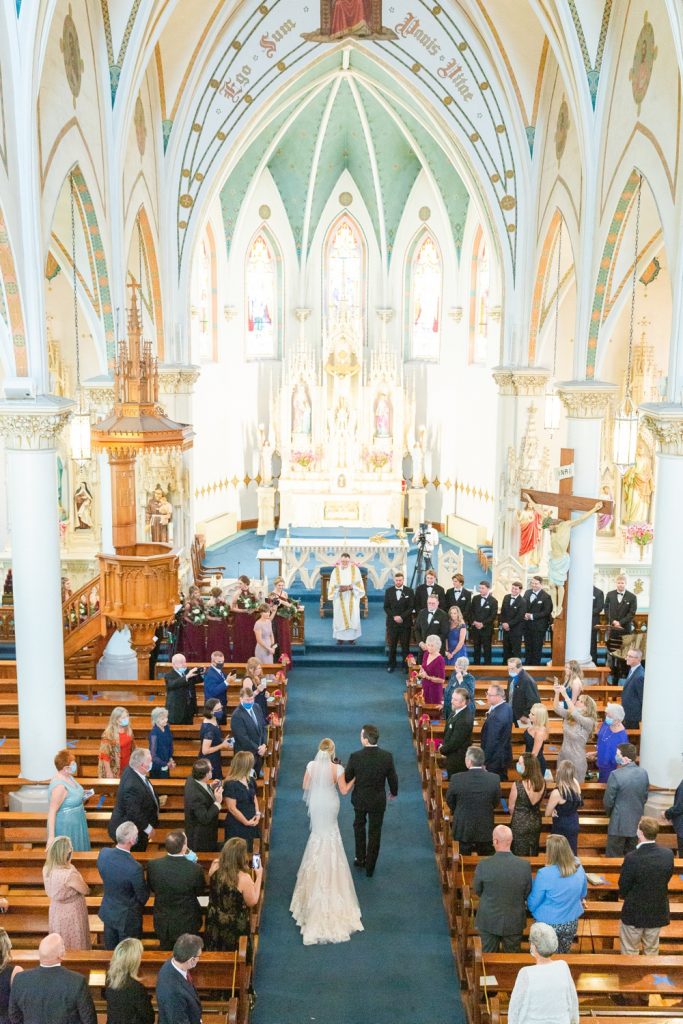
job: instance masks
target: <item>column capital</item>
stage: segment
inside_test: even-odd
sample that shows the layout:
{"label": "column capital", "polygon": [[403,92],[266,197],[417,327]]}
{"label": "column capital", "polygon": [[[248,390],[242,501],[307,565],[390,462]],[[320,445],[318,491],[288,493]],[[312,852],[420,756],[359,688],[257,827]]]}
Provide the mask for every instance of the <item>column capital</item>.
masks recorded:
{"label": "column capital", "polygon": [[500,394],[504,395],[525,396],[541,396],[545,391],[550,373],[549,369],[542,367],[497,366],[493,369],[492,373],[494,380],[498,387]]}
{"label": "column capital", "polygon": [[56,449],[59,436],[71,418],[75,405],[74,401],[51,395],[40,395],[34,400],[5,400],[0,402],[0,434],[5,440],[5,445],[8,450],[27,452],[49,451]]}
{"label": "column capital", "polygon": [[83,389],[89,401],[90,407],[96,409],[111,409],[114,402],[114,386],[113,379],[107,375],[100,375],[100,376],[89,378],[83,382]]}
{"label": "column capital", "polygon": [[189,364],[165,364],[158,367],[159,389],[162,394],[190,393],[199,378],[201,370],[200,366]]}
{"label": "column capital", "polygon": [[683,405],[671,403],[646,403],[639,407],[641,421],[654,437],[659,452],[668,455],[683,456]]}
{"label": "column capital", "polygon": [[377,315],[381,322],[387,324],[393,319],[394,313],[394,309],[389,307],[378,307],[375,311]]}
{"label": "column capital", "polygon": [[578,380],[574,381],[559,382],[556,386],[556,390],[570,418],[586,419],[602,419],[606,414],[613,399],[618,391],[618,386],[612,383],[599,381]]}

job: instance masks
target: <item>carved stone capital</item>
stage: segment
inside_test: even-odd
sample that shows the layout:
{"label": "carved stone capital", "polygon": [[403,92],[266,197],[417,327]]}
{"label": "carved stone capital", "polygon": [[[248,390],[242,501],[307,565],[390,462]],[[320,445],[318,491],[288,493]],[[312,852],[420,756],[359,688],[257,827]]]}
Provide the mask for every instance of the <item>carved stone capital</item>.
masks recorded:
{"label": "carved stone capital", "polygon": [[49,395],[41,395],[33,400],[7,400],[0,402],[0,434],[5,440],[5,445],[8,450],[23,451],[48,451],[56,449],[59,436],[71,418],[76,403],[71,400]]}
{"label": "carved stone capital", "polygon": [[200,376],[200,367],[194,365],[168,364],[160,366],[158,370],[159,382],[159,389],[162,394],[190,393]]}
{"label": "carved stone capital", "polygon": [[683,456],[683,405],[670,403],[646,403],[639,407],[641,422],[651,433],[655,441],[659,452],[666,455]]}
{"label": "carved stone capital", "polygon": [[500,366],[493,369],[493,376],[500,394],[510,396],[533,396],[542,395],[545,391],[550,371],[542,367],[530,367]]}
{"label": "carved stone capital", "polygon": [[602,419],[606,415],[611,404],[618,391],[618,386],[607,382],[577,381],[561,382],[556,385],[556,389],[569,417],[583,419]]}
{"label": "carved stone capital", "polygon": [[387,308],[376,308],[376,314],[382,323],[388,324],[393,318],[394,314],[394,309],[386,307]]}
{"label": "carved stone capital", "polygon": [[96,411],[108,410],[113,406],[114,400],[114,387],[112,379],[104,375],[92,378],[83,382],[83,390],[88,399],[90,408]]}
{"label": "carved stone capital", "polygon": [[312,312],[312,309],[307,307],[297,307],[294,311],[295,317],[300,323],[304,323],[310,316]]}

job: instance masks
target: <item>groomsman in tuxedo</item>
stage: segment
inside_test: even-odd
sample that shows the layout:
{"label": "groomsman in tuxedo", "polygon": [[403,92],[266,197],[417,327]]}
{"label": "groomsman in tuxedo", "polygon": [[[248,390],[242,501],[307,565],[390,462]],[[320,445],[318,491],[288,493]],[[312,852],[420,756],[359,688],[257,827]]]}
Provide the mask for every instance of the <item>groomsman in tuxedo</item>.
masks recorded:
{"label": "groomsman in tuxedo", "polygon": [[637,610],[637,600],[636,595],[626,589],[626,577],[621,573],[616,580],[616,589],[611,591],[606,595],[604,610],[608,626],[607,639],[607,646],[612,658],[612,674],[611,681],[613,685],[619,685],[625,666],[623,659],[618,657],[613,653],[621,649],[625,637],[633,632],[633,620]]}
{"label": "groomsman in tuxedo", "polygon": [[[470,608],[470,623],[469,638],[473,645],[473,664],[492,664],[492,644],[493,622],[498,612],[498,604],[496,599],[492,594],[487,581],[481,581],[479,585],[479,594],[473,597]],[[483,649],[483,663],[481,659]]]}
{"label": "groomsman in tuxedo", "polygon": [[590,651],[591,658],[594,664],[597,665],[598,651],[598,627],[600,623],[600,618],[605,606],[605,599],[604,592],[595,586],[593,586],[592,625]]}
{"label": "groomsman in tuxedo", "polygon": [[439,607],[437,594],[431,594],[427,600],[427,606],[418,613],[415,624],[415,637],[422,652],[426,649],[425,639],[430,635],[438,635],[442,642],[441,654],[443,654],[449,630],[449,622],[447,613]]}
{"label": "groomsman in tuxedo", "polygon": [[511,593],[504,596],[499,617],[499,623],[502,629],[503,653],[503,660],[507,661],[510,657],[521,657],[522,636],[524,623],[525,605],[522,593],[522,584],[517,581],[511,583]]}
{"label": "groomsman in tuxedo", "polygon": [[464,588],[464,576],[457,572],[452,578],[453,586],[446,591],[445,600],[445,607],[448,612],[453,605],[457,606],[461,612],[465,623],[469,622],[471,600],[472,598],[472,592]]}
{"label": "groomsman in tuxedo", "polygon": [[410,587],[405,586],[403,572],[397,571],[394,575],[394,585],[386,589],[384,596],[384,609],[386,616],[387,633],[389,644],[389,650],[387,672],[395,672],[397,648],[400,640],[403,664],[410,652],[410,637],[412,625],[412,615],[414,604],[414,593]]}
{"label": "groomsman in tuxedo", "polygon": [[437,596],[439,608],[445,609],[446,605],[444,589],[436,583],[436,574],[430,568],[425,575],[425,583],[418,586],[415,591],[415,601],[414,606],[417,613],[427,608],[427,598],[433,594]]}
{"label": "groomsman in tuxedo", "polygon": [[541,665],[543,643],[552,618],[552,600],[549,594],[542,589],[542,579],[539,575],[531,578],[531,585],[524,595],[525,609],[524,641],[525,645],[525,664],[533,666]]}

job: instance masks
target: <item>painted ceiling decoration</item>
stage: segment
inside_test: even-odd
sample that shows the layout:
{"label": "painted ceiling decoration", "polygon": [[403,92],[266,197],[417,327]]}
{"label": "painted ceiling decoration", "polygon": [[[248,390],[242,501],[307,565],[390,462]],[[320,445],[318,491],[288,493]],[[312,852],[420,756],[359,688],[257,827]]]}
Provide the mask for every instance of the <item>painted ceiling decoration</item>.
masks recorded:
{"label": "painted ceiling decoration", "polygon": [[109,8],[109,0],[100,0],[108,55],[112,107],[114,106],[120,77],[128,46],[140,5],[142,0],[133,0],[121,43],[118,56],[115,56]]}
{"label": "painted ceiling decoration", "polygon": [[[578,38],[588,83],[592,106],[595,109],[601,69],[613,0],[604,0],[602,19],[597,50],[594,64],[592,62],[580,17],[576,5],[576,0],[568,0],[568,5]],[[594,0],[596,4],[600,0]]]}

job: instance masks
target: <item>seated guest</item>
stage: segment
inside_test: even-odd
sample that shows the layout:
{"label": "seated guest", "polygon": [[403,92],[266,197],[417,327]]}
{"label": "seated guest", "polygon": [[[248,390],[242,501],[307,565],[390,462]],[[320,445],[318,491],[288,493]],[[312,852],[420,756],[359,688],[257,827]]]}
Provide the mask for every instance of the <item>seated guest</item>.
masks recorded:
{"label": "seated guest", "polygon": [[212,785],[212,770],[208,760],[201,758],[194,763],[191,776],[186,780],[184,788],[184,818],[185,832],[190,849],[200,852],[214,852],[217,848],[218,820],[224,793],[219,779]]}
{"label": "seated guest", "polygon": [[159,804],[152,785],[147,777],[152,767],[152,757],[148,748],[136,748],[132,753],[130,763],[124,772],[119,784],[115,804],[109,823],[108,829],[110,837],[114,840],[119,824],[125,821],[134,822],[139,832],[134,851],[143,851],[147,848],[149,837],[158,824],[159,812]]}
{"label": "seated guest", "polygon": [[179,937],[174,945],[172,957],[162,965],[157,976],[156,995],[159,1015],[157,1024],[202,1024],[202,1005],[198,994],[189,974],[197,966],[204,944],[201,938],[195,935],[186,934]]}
{"label": "seated guest", "polygon": [[125,938],[142,936],[142,912],[149,895],[142,867],[130,853],[137,843],[138,829],[132,821],[125,821],[117,827],[115,848],[102,848],[98,854],[97,868],[104,885],[103,896],[98,915],[104,924],[104,944],[106,949],[113,949]]}
{"label": "seated guest", "polygon": [[470,707],[474,715],[476,709],[475,700],[475,680],[473,675],[468,671],[469,667],[469,661],[465,655],[456,659],[453,672],[450,677],[444,693],[444,717],[447,718],[450,713],[450,696],[456,687],[463,687],[468,693]]}
{"label": "seated guest", "polygon": [[531,1021],[542,1021],[546,1024],[577,1024],[579,1017],[578,995],[567,961],[550,959],[559,947],[556,932],[547,924],[537,922],[531,925],[529,936],[530,955],[535,961],[535,966],[520,968],[509,1002],[507,1018],[508,1024],[527,1024]]}
{"label": "seated guest", "polygon": [[231,716],[231,730],[234,741],[234,754],[246,749],[254,754],[256,774],[260,773],[262,765],[267,749],[267,729],[265,720],[259,707],[255,706],[252,688],[244,685],[240,691],[240,703]]}
{"label": "seated guest", "polygon": [[544,754],[544,746],[548,736],[548,712],[545,706],[540,702],[534,704],[529,712],[528,721],[523,737],[527,753],[533,754],[538,760],[542,776],[545,777],[547,766]]}
{"label": "seated guest", "polygon": [[143,944],[138,938],[127,938],[117,945],[112,955],[107,973],[105,996],[107,1008],[107,1024],[154,1024],[155,1014],[149,994],[138,976],[143,952]]}
{"label": "seated guest", "polygon": [[569,760],[563,760],[558,762],[555,780],[555,788],[551,793],[546,806],[545,814],[552,819],[552,834],[564,835],[568,842],[573,853],[577,855],[579,824],[579,808],[583,806],[580,783],[576,777],[575,766]]}
{"label": "seated guest", "polygon": [[659,935],[661,928],[671,923],[668,890],[669,883],[674,871],[674,858],[673,851],[655,843],[660,826],[655,819],[646,816],[641,818],[637,830],[638,846],[624,857],[619,880],[619,894],[623,901],[620,930],[621,953],[627,955],[639,955],[642,942],[644,955],[659,955]]}
{"label": "seated guest", "polygon": [[97,1016],[86,976],[62,967],[61,962],[66,952],[61,936],[53,933],[42,939],[38,948],[39,967],[16,974],[12,982],[8,1018],[11,1024],[90,1024],[97,1024]]}
{"label": "seated guest", "polygon": [[625,714],[623,726],[627,729],[639,729],[642,716],[642,709],[644,686],[644,669],[642,665],[642,651],[632,647],[628,652],[626,659],[628,671],[623,683],[621,699]]}
{"label": "seated guest", "polygon": [[225,711],[227,703],[227,692],[229,680],[234,679],[233,675],[226,678],[223,669],[225,659],[222,651],[213,651],[210,666],[205,670],[203,678],[204,692],[204,702],[216,698],[222,706],[220,714],[215,715],[219,724],[223,724],[226,716]]}
{"label": "seated guest", "polygon": [[243,686],[250,686],[254,695],[254,702],[261,710],[264,720],[268,721],[269,711],[267,698],[268,694],[267,687],[267,682],[263,677],[263,670],[261,662],[255,657],[247,659],[245,670],[245,675],[243,681]]}
{"label": "seated guest", "polygon": [[541,803],[545,793],[545,785],[537,758],[527,752],[517,759],[516,769],[520,776],[519,780],[513,782],[510,792],[508,807],[511,815],[511,830],[513,835],[512,852],[518,856],[538,856],[542,822]]}
{"label": "seated guest", "polygon": [[488,686],[486,697],[488,710],[481,732],[481,743],[485,756],[485,763],[488,770],[496,773],[500,779],[506,779],[508,766],[512,760],[512,753],[511,742],[513,719],[511,706],[506,702],[504,697],[505,691],[501,685],[493,683]]}
{"label": "seated guest", "polygon": [[47,847],[57,835],[68,836],[74,849],[78,851],[87,851],[91,848],[84,804],[84,800],[92,796],[93,790],[86,791],[74,778],[77,768],[75,757],[70,749],[63,749],[55,755],[54,762],[57,772],[50,782],[48,789]]}
{"label": "seated guest", "polygon": [[514,657],[507,661],[509,681],[507,689],[506,698],[512,709],[513,721],[518,722],[527,718],[533,705],[540,702],[539,692],[535,682],[528,672],[524,669],[520,658]]}
{"label": "seated guest", "polygon": [[435,635],[427,635],[425,643],[425,647],[420,668],[418,674],[422,687],[424,700],[427,704],[434,704],[443,705],[443,689],[445,678],[445,664],[444,659],[440,652],[442,644],[440,636]]}
{"label": "seated guest", "polygon": [[164,707],[157,707],[152,710],[151,715],[152,728],[149,734],[149,747],[152,758],[152,768],[149,774],[150,778],[166,779],[170,777],[171,770],[176,767],[173,757],[174,746],[172,733],[168,724],[168,710]]}
{"label": "seated guest", "polygon": [[665,818],[671,822],[677,837],[678,857],[683,857],[683,780],[678,786],[675,793],[674,802],[672,806],[664,811]]}
{"label": "seated guest", "polygon": [[482,940],[482,950],[486,953],[497,952],[502,948],[503,952],[519,952],[522,935],[526,924],[526,901],[531,888],[531,869],[527,860],[516,856],[511,852],[512,832],[507,826],[498,825],[492,832],[493,855],[477,863],[472,887],[479,897],[479,905],[475,920],[475,924]]}
{"label": "seated guest", "polygon": [[251,926],[249,910],[257,904],[261,891],[263,867],[256,868],[252,877],[249,864],[247,845],[244,839],[235,836],[225,843],[218,858],[213,861],[209,873],[209,900],[206,925],[206,949],[213,951],[236,951],[242,936],[248,936],[248,961],[252,959]]}
{"label": "seated guest", "polygon": [[453,816],[453,837],[458,841],[461,853],[467,855],[475,852],[483,857],[492,854],[491,837],[494,825],[494,813],[500,802],[500,777],[484,768],[484,753],[481,747],[471,745],[466,752],[465,758],[466,772],[454,774],[449,782],[446,799]]}
{"label": "seated guest", "polygon": [[604,721],[598,733],[596,744],[596,754],[599,777],[598,781],[605,784],[617,765],[616,753],[619,745],[628,742],[628,735],[623,726],[624,708],[620,705],[611,703],[606,705]]}
{"label": "seated guest", "polygon": [[134,737],[130,724],[130,717],[128,711],[123,707],[115,707],[111,713],[108,725],[102,734],[98,762],[98,778],[120,778],[124,770],[128,766],[131,754],[136,745]]}
{"label": "seated guest", "polygon": [[448,610],[448,623],[449,629],[446,642],[445,651],[445,660],[448,665],[454,665],[457,659],[465,648],[466,634],[466,625],[461,612],[457,605],[453,604]]}
{"label": "seated guest", "polygon": [[87,907],[85,897],[90,894],[90,889],[78,870],[71,862],[73,851],[71,840],[64,836],[58,836],[49,846],[43,871],[43,882],[46,893],[50,900],[48,924],[50,932],[59,933],[64,941],[66,950],[88,950],[92,947]]}
{"label": "seated guest", "polygon": [[200,677],[201,673],[198,666],[188,670],[185,656],[179,652],[173,656],[171,662],[173,670],[165,675],[166,693],[165,705],[169,713],[169,723],[173,725],[178,724],[192,724],[197,709],[196,692],[196,683]]}
{"label": "seated guest", "polygon": [[6,931],[0,927],[0,1024],[9,1024],[9,1004],[12,984],[16,975],[23,971],[22,967],[13,963],[11,956],[12,946],[11,941]]}
{"label": "seated guest", "polygon": [[546,865],[537,872],[528,901],[528,907],[535,920],[551,925],[558,937],[558,952],[569,953],[578,928],[578,919],[584,912],[583,902],[587,893],[587,881],[584,869],[573,853],[565,837],[561,835],[550,835],[546,842]]}
{"label": "seated guest", "polygon": [[212,768],[212,776],[214,780],[220,780],[223,775],[222,761],[221,757],[222,751],[230,747],[229,739],[223,737],[221,730],[217,722],[217,713],[222,710],[221,703],[215,698],[211,698],[206,703],[203,710],[203,719],[200,729],[200,745],[199,756],[208,760]]}
{"label": "seated guest", "polygon": [[242,751],[234,755],[228,777],[224,785],[224,797],[226,801],[227,811],[224,826],[225,841],[236,836],[246,840],[249,852],[251,852],[254,838],[258,838],[260,834],[259,825],[260,815],[256,793],[256,783],[253,770],[254,758],[250,752]]}
{"label": "seated guest", "polygon": [[627,742],[619,745],[616,752],[616,767],[609,777],[603,799],[603,804],[609,818],[607,847],[605,853],[606,857],[622,857],[636,847],[636,835],[639,821],[643,814],[649,788],[648,772],[636,763],[637,752],[634,745]]}
{"label": "seated guest", "polygon": [[449,779],[458,772],[464,772],[468,769],[465,762],[466,752],[470,745],[474,722],[474,716],[469,703],[469,695],[466,689],[457,687],[453,692],[451,699],[451,712],[446,723],[441,751],[444,756]]}
{"label": "seated guest", "polygon": [[184,933],[199,934],[202,926],[202,909],[197,898],[204,894],[206,887],[204,873],[197,861],[196,854],[189,849],[185,833],[181,830],[175,830],[167,834],[164,844],[166,855],[149,861],[147,867],[147,876],[149,888],[154,897],[154,927],[161,949],[172,949],[178,937]]}

